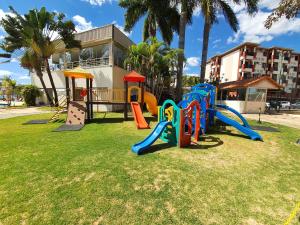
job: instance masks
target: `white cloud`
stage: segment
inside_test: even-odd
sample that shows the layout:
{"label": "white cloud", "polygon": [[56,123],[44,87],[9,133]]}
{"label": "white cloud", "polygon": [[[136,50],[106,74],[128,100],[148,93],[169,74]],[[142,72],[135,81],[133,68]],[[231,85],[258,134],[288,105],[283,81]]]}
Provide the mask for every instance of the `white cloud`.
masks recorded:
{"label": "white cloud", "polygon": [[194,9],[193,14],[195,16],[200,16],[201,12],[201,8],[198,6]]}
{"label": "white cloud", "polygon": [[113,0],[84,0],[82,1],[87,2],[91,4],[91,5],[100,6],[101,6],[106,3],[112,3]]}
{"label": "white cloud", "polygon": [[10,76],[13,75],[13,72],[12,72],[8,70],[0,70],[0,77],[6,76]]}
{"label": "white cloud", "polygon": [[5,36],[4,35],[0,35],[0,40],[3,40]]}
{"label": "white cloud", "polygon": [[195,67],[200,65],[200,58],[198,57],[190,57],[188,58],[187,59],[187,66]]}
{"label": "white cloud", "polygon": [[115,27],[116,27],[127,36],[130,36],[132,34],[132,30],[131,32],[127,32],[124,30],[124,26],[120,25],[115,21],[114,21],[111,23],[115,25]]}
{"label": "white cloud", "polygon": [[30,80],[30,77],[27,75],[23,75],[17,78],[20,80]]}
{"label": "white cloud", "polygon": [[213,41],[213,44],[216,44],[221,42],[221,39],[217,39]]}
{"label": "white cloud", "polygon": [[262,0],[259,4],[260,9],[254,16],[250,16],[245,9],[245,6],[236,7],[235,9],[238,13],[237,12],[237,16],[239,23],[239,28],[238,32],[234,34],[227,39],[227,43],[229,44],[233,43],[237,43],[241,41],[245,42],[246,41],[255,42],[259,43],[273,40],[276,37],[281,35],[300,32],[300,18],[296,18],[292,20],[288,20],[283,17],[277,22],[273,24],[273,25],[270,29],[266,29],[264,26],[265,21],[270,14],[271,10],[277,6],[280,0]]}
{"label": "white cloud", "polygon": [[81,32],[92,29],[93,27],[93,26],[91,21],[88,22],[85,18],[79,15],[74,15],[76,16],[72,16],[74,17],[72,18],[75,24],[75,28],[77,32]]}
{"label": "white cloud", "polygon": [[192,77],[199,77],[200,75],[196,73],[187,73],[189,74],[184,74],[184,75]]}
{"label": "white cloud", "polygon": [[228,37],[227,42],[227,44],[237,43],[239,40],[241,35],[241,31],[240,30],[237,32],[233,34],[235,35]]}

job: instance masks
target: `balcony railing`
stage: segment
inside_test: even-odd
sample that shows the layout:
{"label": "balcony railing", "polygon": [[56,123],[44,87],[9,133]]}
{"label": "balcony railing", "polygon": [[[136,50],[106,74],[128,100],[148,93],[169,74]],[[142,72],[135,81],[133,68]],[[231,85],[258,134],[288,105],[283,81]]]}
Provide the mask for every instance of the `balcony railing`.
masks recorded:
{"label": "balcony railing", "polygon": [[104,66],[108,66],[109,64],[109,57],[104,57],[106,58],[96,58],[84,60],[69,62],[57,64],[54,64],[50,66],[50,69],[54,71],[57,70],[61,70],[72,69],[79,66],[83,68],[90,68]]}

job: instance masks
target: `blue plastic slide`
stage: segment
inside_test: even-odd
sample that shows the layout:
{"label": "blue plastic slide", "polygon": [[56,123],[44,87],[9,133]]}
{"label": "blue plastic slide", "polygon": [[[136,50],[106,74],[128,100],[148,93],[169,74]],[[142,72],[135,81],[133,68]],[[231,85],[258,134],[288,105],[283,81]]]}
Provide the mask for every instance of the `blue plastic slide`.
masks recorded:
{"label": "blue plastic slide", "polygon": [[215,116],[220,120],[225,123],[234,127],[251,138],[253,140],[262,140],[262,138],[258,133],[254,131],[249,127],[244,126],[234,120],[227,117],[220,112],[215,110]]}
{"label": "blue plastic slide", "polygon": [[251,128],[247,121],[239,112],[232,108],[228,106],[224,105],[217,104],[216,107],[222,108],[227,110],[233,113],[240,118],[243,123],[243,126],[250,128]]}
{"label": "blue plastic slide", "polygon": [[147,137],[142,141],[132,146],[132,151],[137,154],[141,154],[141,153],[152,145],[160,136],[164,130],[168,125],[171,125],[171,122],[167,121],[163,121],[165,122],[159,122],[149,136]]}

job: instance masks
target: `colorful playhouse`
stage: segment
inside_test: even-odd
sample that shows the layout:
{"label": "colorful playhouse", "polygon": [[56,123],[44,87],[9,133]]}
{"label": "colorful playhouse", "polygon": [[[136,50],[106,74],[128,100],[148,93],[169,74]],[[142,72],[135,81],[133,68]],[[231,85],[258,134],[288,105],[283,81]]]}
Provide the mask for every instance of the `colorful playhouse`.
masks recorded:
{"label": "colorful playhouse", "polygon": [[[177,104],[171,100],[166,100],[159,109],[159,122],[150,135],[143,140],[132,147],[132,151],[138,154],[142,154],[146,150],[159,138],[165,142],[173,144],[179,147],[185,147],[191,144],[192,136],[196,142],[200,136],[205,134],[208,128],[214,126],[215,117],[224,123],[234,127],[249,137],[253,140],[262,140],[262,137],[257,132],[253,131],[244,117],[234,109],[224,105],[216,105],[215,100],[216,90],[215,86],[208,84],[199,84],[191,88],[191,92],[184,95],[182,101]],[[240,123],[226,116],[217,109],[228,110],[236,115],[241,119],[242,123]]]}

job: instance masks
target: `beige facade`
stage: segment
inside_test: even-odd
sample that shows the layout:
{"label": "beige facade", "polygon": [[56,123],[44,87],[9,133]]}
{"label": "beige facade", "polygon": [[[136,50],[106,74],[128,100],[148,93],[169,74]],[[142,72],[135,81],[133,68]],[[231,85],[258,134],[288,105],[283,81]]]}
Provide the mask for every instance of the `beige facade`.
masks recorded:
{"label": "beige facade", "polygon": [[[62,72],[67,69],[72,69],[79,66],[94,75],[93,88],[96,94],[104,90],[119,89],[123,89],[123,77],[127,72],[124,68],[124,60],[128,49],[133,43],[126,35],[113,25],[108,25],[102,27],[76,34],[75,38],[81,41],[82,49],[76,49],[66,50],[63,45],[60,45],[56,53],[52,55],[50,62],[50,66],[55,85],[59,95],[61,96],[65,95],[65,78]],[[42,87],[39,78],[32,71],[31,76],[32,83],[42,90]],[[51,94],[50,82],[46,71],[44,71],[43,75],[46,86]],[[85,79],[76,79],[76,88],[79,89],[85,87]],[[116,109],[116,107],[102,105],[97,107],[98,110],[108,111]],[[41,102],[47,103],[45,96],[43,96],[38,100]]]}
{"label": "beige facade", "polygon": [[[265,75],[267,75],[281,85],[282,85],[287,97],[300,98],[300,53],[295,53],[292,49],[279,47],[266,48],[262,47],[255,43],[246,42],[222,54],[214,56],[207,62],[206,71],[206,79],[213,81],[213,80],[217,80],[221,83],[252,78],[256,78]],[[214,66],[220,61],[220,67],[217,71]]]}

